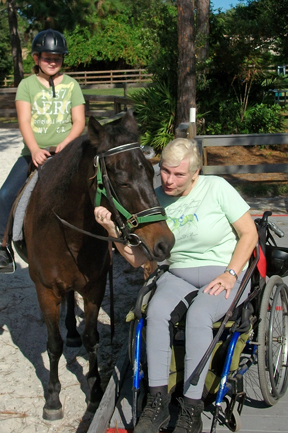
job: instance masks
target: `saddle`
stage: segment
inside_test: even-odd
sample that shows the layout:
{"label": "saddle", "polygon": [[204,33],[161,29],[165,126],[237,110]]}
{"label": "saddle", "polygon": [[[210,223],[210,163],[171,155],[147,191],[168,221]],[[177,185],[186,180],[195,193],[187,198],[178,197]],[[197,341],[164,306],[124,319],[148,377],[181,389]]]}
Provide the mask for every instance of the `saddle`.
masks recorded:
{"label": "saddle", "polygon": [[[16,270],[16,266],[12,245],[12,241],[16,250],[21,259],[28,263],[27,251],[26,246],[23,229],[25,214],[29,201],[31,195],[38,180],[38,170],[36,170],[32,162],[29,168],[29,175],[25,183],[19,192],[13,204],[9,217],[2,245],[6,250],[9,256],[10,262],[8,268],[10,269],[3,268],[0,272],[2,273],[13,272]],[[55,147],[46,148],[50,151],[51,155],[55,155]],[[49,157],[45,164],[50,159]]]}
{"label": "saddle", "polygon": [[20,257],[28,264],[25,240],[23,230],[24,219],[26,210],[30,197],[38,179],[38,171],[36,170],[31,172],[24,185],[19,192],[13,204],[9,217],[5,232],[2,246],[6,248],[10,260],[9,269],[5,268],[1,269],[2,273],[13,272],[16,270],[16,266],[12,244],[12,240],[16,250]]}

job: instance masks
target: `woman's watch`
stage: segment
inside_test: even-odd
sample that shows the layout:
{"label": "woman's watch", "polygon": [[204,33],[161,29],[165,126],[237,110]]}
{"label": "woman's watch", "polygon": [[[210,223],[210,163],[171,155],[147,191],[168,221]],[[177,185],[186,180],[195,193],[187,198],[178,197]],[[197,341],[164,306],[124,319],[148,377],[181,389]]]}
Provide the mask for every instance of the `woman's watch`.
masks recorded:
{"label": "woman's watch", "polygon": [[237,276],[236,272],[232,269],[225,268],[227,269],[224,271],[229,273],[236,278],[237,281],[238,278],[238,274]]}

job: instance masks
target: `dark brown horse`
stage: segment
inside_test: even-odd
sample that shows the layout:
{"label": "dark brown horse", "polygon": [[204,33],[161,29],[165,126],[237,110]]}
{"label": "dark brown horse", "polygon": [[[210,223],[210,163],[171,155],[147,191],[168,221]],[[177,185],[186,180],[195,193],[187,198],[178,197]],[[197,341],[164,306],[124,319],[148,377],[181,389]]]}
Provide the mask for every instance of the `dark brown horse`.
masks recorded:
{"label": "dark brown horse", "polygon": [[[82,340],[89,354],[89,366],[88,381],[91,393],[88,410],[96,409],[102,396],[97,361],[97,348],[98,344],[97,319],[99,310],[104,294],[109,263],[108,242],[100,237],[108,234],[94,219],[95,196],[99,194],[97,200],[110,208],[122,234],[122,241],[141,245],[149,260],[161,261],[167,257],[174,242],[173,236],[166,224],[163,210],[159,205],[153,189],[153,167],[140,150],[137,124],[132,114],[127,113],[119,125],[103,127],[93,118],[89,118],[88,135],[75,140],[52,158],[47,161],[39,171],[39,178],[29,202],[24,221],[24,230],[28,259],[30,276],[36,286],[39,303],[47,327],[48,335],[47,349],[50,361],[50,376],[43,418],[51,420],[63,418],[62,407],[59,397],[61,387],[58,375],[58,363],[63,351],[63,342],[59,330],[60,305],[64,297],[76,290],[84,298],[85,320],[85,327]],[[67,336],[70,345],[79,344],[79,337],[73,312],[70,308],[70,320],[66,320],[69,327]],[[67,226],[66,222],[101,238],[93,237]],[[70,295],[68,305],[73,308],[73,299]]]}

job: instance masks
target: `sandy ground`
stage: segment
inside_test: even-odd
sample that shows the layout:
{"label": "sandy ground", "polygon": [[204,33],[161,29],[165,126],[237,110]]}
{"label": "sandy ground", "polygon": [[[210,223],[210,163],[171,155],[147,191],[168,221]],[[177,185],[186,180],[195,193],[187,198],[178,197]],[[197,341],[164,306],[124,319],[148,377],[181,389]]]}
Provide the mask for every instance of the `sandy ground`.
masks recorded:
{"label": "sandy ground", "polygon": [[[44,402],[44,390],[48,382],[49,364],[46,349],[46,328],[38,305],[35,288],[29,276],[28,267],[16,254],[17,268],[15,274],[0,274],[0,375],[1,379],[0,398],[0,433],[50,433],[55,432],[68,433],[72,432],[83,433],[87,431],[93,416],[86,412],[86,401],[88,394],[85,376],[88,370],[88,360],[84,348],[77,349],[65,348],[59,364],[59,375],[62,387],[60,396],[64,411],[64,418],[58,421],[50,422],[43,420],[42,413]],[[99,319],[100,344],[99,353],[99,366],[104,388],[108,381],[119,350],[126,341],[127,335],[126,314],[134,303],[137,292],[143,281],[143,273],[140,269],[131,271],[122,257],[116,254],[114,262],[115,317],[116,325],[114,341],[110,344],[109,291],[108,286]],[[19,156],[22,145],[18,129],[0,129],[0,186],[4,182],[13,164]],[[80,331],[83,327],[82,299],[78,297],[77,320]],[[65,338],[64,318],[65,306],[61,316],[61,331]]]}
{"label": "sandy ground", "polygon": [[[44,390],[48,382],[49,364],[46,349],[46,328],[39,309],[34,285],[30,279],[27,264],[16,255],[17,269],[14,274],[6,275],[0,274],[0,375],[1,379],[0,398],[0,433],[50,433],[55,432],[68,433],[72,432],[81,433],[87,432],[93,416],[86,412],[86,400],[88,393],[85,376],[88,368],[87,356],[83,348],[78,349],[64,348],[64,355],[61,357],[59,371],[62,387],[61,396],[65,417],[59,421],[49,422],[42,420],[42,411],[44,403]],[[99,319],[99,330],[100,334],[99,365],[104,387],[108,381],[119,350],[127,340],[127,326],[125,322],[125,315],[134,303],[137,291],[141,287],[143,279],[141,269],[130,272],[122,272],[130,269],[124,260],[117,254],[114,264],[114,271],[116,328],[113,344],[110,343],[109,294],[108,287]],[[0,186],[2,184],[19,155],[22,146],[19,131],[15,129],[0,129]],[[277,197],[269,199],[248,199],[252,214],[271,207],[275,213],[287,213],[287,198]],[[78,323],[80,331],[83,327],[83,314],[81,298],[78,298]],[[65,337],[64,308],[61,318],[61,331]]]}

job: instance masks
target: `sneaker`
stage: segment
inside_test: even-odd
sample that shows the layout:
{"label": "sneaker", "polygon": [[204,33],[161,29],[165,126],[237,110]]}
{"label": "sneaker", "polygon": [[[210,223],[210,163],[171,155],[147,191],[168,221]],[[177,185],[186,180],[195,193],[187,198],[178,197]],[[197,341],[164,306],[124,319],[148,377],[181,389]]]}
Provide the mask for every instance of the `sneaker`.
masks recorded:
{"label": "sneaker", "polygon": [[134,430],[134,433],[158,433],[161,427],[167,427],[170,417],[169,410],[169,404],[171,399],[171,395],[169,394],[162,396],[161,392],[154,395],[148,394],[147,399],[147,403],[144,409]]}
{"label": "sneaker", "polygon": [[177,420],[175,430],[174,428],[173,433],[201,433],[202,431],[203,425],[201,417],[201,413],[203,412],[204,406],[203,401],[197,405],[193,406],[189,405],[185,405],[184,400],[180,398],[178,400],[181,407],[181,411],[179,415]]}

